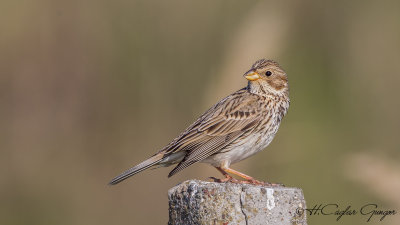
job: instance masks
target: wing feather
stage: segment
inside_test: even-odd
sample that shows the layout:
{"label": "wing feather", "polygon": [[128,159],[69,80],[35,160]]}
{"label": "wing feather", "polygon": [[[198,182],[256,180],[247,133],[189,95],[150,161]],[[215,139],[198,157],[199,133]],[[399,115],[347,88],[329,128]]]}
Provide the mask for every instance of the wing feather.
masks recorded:
{"label": "wing feather", "polygon": [[246,89],[242,89],[227,97],[215,105],[206,112],[194,123],[185,130],[179,137],[174,140],[162,150],[167,154],[179,151],[186,151],[184,159],[170,172],[169,177],[194,163],[204,160],[211,155],[216,153],[242,136],[247,131],[254,128],[260,123],[263,114],[259,106],[259,96],[249,93]]}

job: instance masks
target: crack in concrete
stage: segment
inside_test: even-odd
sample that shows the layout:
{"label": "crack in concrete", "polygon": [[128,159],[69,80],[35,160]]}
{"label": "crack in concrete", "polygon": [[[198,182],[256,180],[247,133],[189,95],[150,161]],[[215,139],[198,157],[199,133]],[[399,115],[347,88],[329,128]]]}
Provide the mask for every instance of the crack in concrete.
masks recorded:
{"label": "crack in concrete", "polygon": [[244,210],[244,200],[245,194],[244,196],[245,192],[244,194],[245,191],[243,187],[241,190],[240,197],[240,203],[241,211],[245,218],[246,225],[248,225],[248,219],[247,215]]}

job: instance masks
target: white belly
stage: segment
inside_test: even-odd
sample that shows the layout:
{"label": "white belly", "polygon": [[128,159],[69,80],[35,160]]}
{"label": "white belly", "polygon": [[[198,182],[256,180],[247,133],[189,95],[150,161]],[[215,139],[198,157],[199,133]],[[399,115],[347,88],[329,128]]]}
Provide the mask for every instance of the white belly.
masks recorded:
{"label": "white belly", "polygon": [[264,149],[270,144],[273,139],[275,134],[271,135],[267,137],[263,135],[263,137],[260,133],[257,137],[248,138],[243,141],[245,143],[238,143],[230,148],[229,149],[225,149],[220,153],[213,155],[202,161],[202,162],[211,164],[214,166],[220,166],[223,164],[227,166],[231,164],[235,163],[247,158]]}

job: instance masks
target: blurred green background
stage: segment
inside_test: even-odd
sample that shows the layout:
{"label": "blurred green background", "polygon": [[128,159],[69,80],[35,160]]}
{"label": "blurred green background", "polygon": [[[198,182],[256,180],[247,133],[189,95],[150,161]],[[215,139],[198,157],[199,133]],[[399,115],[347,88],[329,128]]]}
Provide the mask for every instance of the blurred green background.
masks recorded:
{"label": "blurred green background", "polygon": [[[113,1],[76,0],[66,1],[20,1],[2,0],[0,8],[0,224],[99,224],[166,224],[168,217],[167,190],[182,181],[195,178],[200,179],[219,175],[215,169],[205,164],[196,164],[168,180],[166,176],[171,168],[146,171],[116,186],[106,185],[111,178],[159,150],[219,99],[246,85],[242,75],[255,60],[262,58],[276,59],[285,69],[289,75],[291,106],[275,139],[265,151],[232,167],[260,179],[303,188],[308,206],[327,203],[337,203],[344,209],[348,204],[357,209],[367,203],[378,203],[381,209],[400,209],[400,118],[400,1],[228,1],[160,1],[117,0]],[[337,222],[334,216],[308,216],[309,224],[365,224],[368,218],[358,215],[344,218]],[[375,216],[370,224],[400,224],[400,213],[380,221]]]}

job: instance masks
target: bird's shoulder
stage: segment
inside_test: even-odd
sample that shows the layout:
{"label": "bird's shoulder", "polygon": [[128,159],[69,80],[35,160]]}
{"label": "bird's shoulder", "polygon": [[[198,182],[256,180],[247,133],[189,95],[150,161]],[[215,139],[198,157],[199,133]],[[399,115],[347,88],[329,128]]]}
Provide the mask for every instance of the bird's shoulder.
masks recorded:
{"label": "bird's shoulder", "polygon": [[249,128],[249,125],[261,116],[260,115],[263,110],[261,106],[263,103],[263,97],[250,93],[247,88],[243,88],[226,97],[216,104],[200,117],[195,126],[199,132],[204,132],[209,135],[223,135],[245,128]]}

